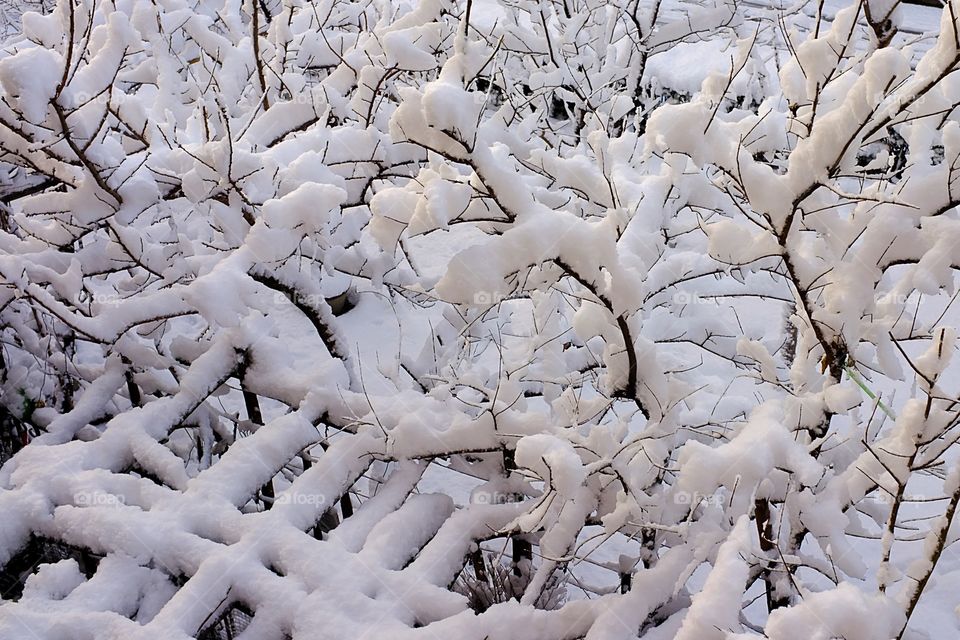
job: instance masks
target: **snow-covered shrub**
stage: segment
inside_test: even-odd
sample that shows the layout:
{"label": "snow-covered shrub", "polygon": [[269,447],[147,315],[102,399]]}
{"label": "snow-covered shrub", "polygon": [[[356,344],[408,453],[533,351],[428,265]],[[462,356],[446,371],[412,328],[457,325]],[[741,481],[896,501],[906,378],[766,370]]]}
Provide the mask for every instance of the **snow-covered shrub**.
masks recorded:
{"label": "snow-covered shrub", "polygon": [[0,0],[0,38],[6,39],[19,31],[20,23],[22,14],[29,11],[44,13],[49,12],[56,4],[56,0]]}
{"label": "snow-covered shrub", "polygon": [[938,34],[908,43],[890,3],[859,3],[829,15],[818,2],[793,15],[723,2],[686,5],[618,0],[352,2],[292,0],[61,0],[53,12],[24,14],[22,32],[0,49],[0,318],[3,445],[14,456],[0,468],[0,637],[63,638],[588,638],[899,638],[925,627],[916,610],[944,613],[933,572],[944,571],[960,489],[955,317],[960,151],[957,0],[943,9]]}
{"label": "snow-covered shrub", "polygon": [[[476,556],[471,556],[471,561],[453,585],[453,589],[467,597],[470,608],[479,613],[483,613],[493,605],[521,599],[533,576],[530,560],[519,562],[510,567],[492,554],[479,552]],[[557,609],[563,604],[566,594],[565,586],[560,576],[552,576],[545,584],[533,606],[542,609]]]}

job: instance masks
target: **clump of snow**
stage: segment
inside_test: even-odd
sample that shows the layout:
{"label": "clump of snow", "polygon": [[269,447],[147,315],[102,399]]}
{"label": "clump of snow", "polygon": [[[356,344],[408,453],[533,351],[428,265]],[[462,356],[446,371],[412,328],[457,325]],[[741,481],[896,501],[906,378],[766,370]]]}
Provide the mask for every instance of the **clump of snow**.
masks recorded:
{"label": "clump of snow", "polygon": [[56,94],[62,76],[64,62],[57,51],[41,47],[29,47],[19,51],[16,55],[0,59],[0,83],[13,106],[28,122],[42,124],[46,118],[50,102]]}

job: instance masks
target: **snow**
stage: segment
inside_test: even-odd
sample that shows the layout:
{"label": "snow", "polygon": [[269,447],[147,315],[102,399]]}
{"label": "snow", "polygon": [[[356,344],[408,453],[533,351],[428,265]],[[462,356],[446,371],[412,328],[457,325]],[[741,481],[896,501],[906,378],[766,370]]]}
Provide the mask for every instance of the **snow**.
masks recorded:
{"label": "snow", "polygon": [[717,560],[708,577],[702,590],[693,596],[693,602],[676,635],[677,640],[691,640],[695,638],[725,638],[740,625],[737,610],[743,589],[749,576],[749,570],[742,556],[748,552],[747,536],[748,522],[747,517],[741,517],[727,539],[719,548]]}
{"label": "snow", "polygon": [[721,262],[734,264],[749,263],[756,261],[763,257],[776,254],[781,251],[774,238],[767,233],[759,233],[753,234],[743,226],[728,220],[723,220],[714,223],[708,227],[709,242],[708,249],[711,256]]}
{"label": "snow", "polygon": [[42,125],[47,115],[49,102],[55,95],[61,78],[64,62],[56,51],[37,46],[20,51],[17,55],[0,60],[0,85],[12,100],[12,106],[29,122]]}
{"label": "snow", "polygon": [[[725,79],[730,71],[734,51],[729,44],[720,40],[707,39],[702,41],[680,42],[669,48],[650,56],[644,72],[654,86],[692,95],[698,92],[706,79],[712,74],[721,74]],[[738,79],[737,90],[742,90],[747,87],[748,78],[742,77]]]}
{"label": "snow", "polygon": [[[956,34],[950,12],[900,6],[894,46],[878,50],[858,7],[835,0],[777,8],[730,2],[641,4],[470,2],[441,0],[352,3],[255,2],[61,3],[48,15],[26,14],[22,31],[0,47],[0,347],[0,584],[0,637],[181,639],[224,634],[244,639],[305,638],[623,639],[935,637],[954,616],[957,465],[957,213]],[[478,602],[502,569],[517,594]],[[767,588],[785,605],[768,612]],[[924,27],[940,33],[906,45]]]}
{"label": "snow", "polygon": [[833,589],[812,594],[806,597],[802,606],[773,612],[766,628],[767,635],[773,640],[826,640],[840,636],[854,640],[868,640],[873,638],[892,637],[898,634],[903,621],[903,614],[895,607],[891,607],[889,601],[882,596],[865,594],[852,585],[844,583]]}
{"label": "snow", "polygon": [[517,463],[536,472],[562,496],[572,496],[584,481],[586,476],[580,459],[569,442],[546,434],[538,434],[522,438],[517,444],[516,455]]}

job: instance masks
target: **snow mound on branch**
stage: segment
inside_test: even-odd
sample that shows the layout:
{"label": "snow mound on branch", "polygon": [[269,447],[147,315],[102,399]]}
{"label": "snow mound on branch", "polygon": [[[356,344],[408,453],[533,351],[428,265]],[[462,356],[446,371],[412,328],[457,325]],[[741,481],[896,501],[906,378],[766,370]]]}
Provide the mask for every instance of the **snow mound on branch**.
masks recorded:
{"label": "snow mound on branch", "polygon": [[16,55],[0,60],[0,85],[13,104],[29,122],[40,124],[45,120],[49,103],[55,95],[61,78],[64,61],[56,51],[40,47],[30,47],[19,51]]}

